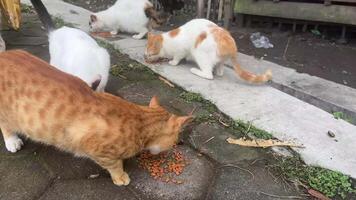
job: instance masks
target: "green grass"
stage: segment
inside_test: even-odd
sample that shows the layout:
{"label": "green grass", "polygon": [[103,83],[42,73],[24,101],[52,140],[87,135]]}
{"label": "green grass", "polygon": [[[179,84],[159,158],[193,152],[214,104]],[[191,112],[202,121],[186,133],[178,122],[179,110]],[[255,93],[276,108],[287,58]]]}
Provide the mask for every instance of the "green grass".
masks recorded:
{"label": "green grass", "polygon": [[346,121],[350,123],[352,122],[352,118],[348,117],[345,113],[341,112],[334,112],[333,114],[334,118],[339,119],[345,120]]}
{"label": "green grass", "polygon": [[351,178],[339,172],[334,171],[318,167],[308,166],[304,164],[302,160],[298,157],[291,157],[289,158],[279,158],[279,162],[271,167],[277,172],[275,173],[279,173],[289,180],[297,180],[303,184],[307,185],[315,190],[316,190],[331,198],[332,197],[339,196],[344,200],[347,196],[349,194],[355,193],[356,189],[352,185]]}
{"label": "green grass", "polygon": [[235,120],[233,123],[233,128],[242,132],[246,135],[250,134],[249,133],[255,137],[261,139],[265,139],[265,140],[274,138],[272,137],[274,136],[270,133],[264,130],[259,129],[254,126],[250,123],[246,123],[240,120]]}
{"label": "green grass", "polygon": [[34,12],[33,7],[26,4],[21,4],[21,13],[28,13],[26,14],[30,13],[33,13]]}
{"label": "green grass", "polygon": [[60,28],[64,26],[71,27],[75,27],[75,26],[74,24],[65,22],[62,18],[55,16],[53,17],[52,17],[54,25],[55,25],[55,28]]}
{"label": "green grass", "polygon": [[188,92],[185,91],[180,94],[180,98],[184,100],[185,102],[189,103],[196,102],[201,103],[202,107],[208,111],[209,113],[213,113],[217,111],[217,109],[215,105],[211,102],[208,100],[204,99],[201,95],[197,93],[189,92]]}

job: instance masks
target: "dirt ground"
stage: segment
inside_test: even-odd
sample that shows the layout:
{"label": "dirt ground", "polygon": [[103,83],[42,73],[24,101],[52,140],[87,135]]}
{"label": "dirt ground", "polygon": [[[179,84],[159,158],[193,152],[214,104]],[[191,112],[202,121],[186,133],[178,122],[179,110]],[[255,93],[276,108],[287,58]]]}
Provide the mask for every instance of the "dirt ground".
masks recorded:
{"label": "dirt ground", "polygon": [[[244,28],[233,26],[230,30],[237,43],[240,52],[273,62],[296,70],[301,73],[305,73],[339,83],[351,87],[356,88],[356,70],[355,66],[356,60],[356,40],[348,35],[349,44],[336,44],[337,34],[331,35],[318,36],[308,32],[304,33],[300,32],[292,33],[290,28],[285,31],[281,31],[276,29],[261,27],[256,26],[252,28]],[[116,0],[64,0],[93,11],[99,11],[108,7],[113,4]],[[259,49],[255,48],[250,40],[250,35],[255,32],[260,32],[269,38],[274,47],[270,49]],[[161,28],[161,30],[169,30],[184,23],[187,19],[181,16],[173,17],[169,26]],[[325,37],[327,39],[321,39]]]}

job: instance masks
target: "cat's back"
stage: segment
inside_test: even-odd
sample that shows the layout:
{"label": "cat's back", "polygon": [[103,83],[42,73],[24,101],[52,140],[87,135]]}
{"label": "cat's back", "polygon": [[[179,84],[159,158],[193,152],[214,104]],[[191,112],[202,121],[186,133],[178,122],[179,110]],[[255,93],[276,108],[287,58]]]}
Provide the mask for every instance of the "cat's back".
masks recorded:
{"label": "cat's back", "polygon": [[46,62],[36,57],[25,51],[21,50],[13,50],[0,53],[0,82],[8,82],[4,85],[10,85],[14,87],[12,88],[29,87],[38,88],[42,87],[42,90],[52,87],[60,88],[62,90],[69,90],[73,92],[79,92],[79,93],[91,95],[92,91],[84,82],[77,78],[61,71],[50,65]]}
{"label": "cat's back", "polygon": [[97,47],[98,46],[96,42],[93,38],[83,31],[75,28],[65,27],[66,26],[63,27],[58,29],[50,33],[50,45],[54,43],[57,43],[63,45],[67,45],[65,44],[71,45],[74,49],[76,44],[81,44],[81,45]]}
{"label": "cat's back", "polygon": [[217,26],[216,24],[206,19],[193,19],[188,22],[180,27],[179,30],[180,28],[182,32],[188,33],[193,35],[200,34],[201,32],[209,30],[211,27],[216,26]]}

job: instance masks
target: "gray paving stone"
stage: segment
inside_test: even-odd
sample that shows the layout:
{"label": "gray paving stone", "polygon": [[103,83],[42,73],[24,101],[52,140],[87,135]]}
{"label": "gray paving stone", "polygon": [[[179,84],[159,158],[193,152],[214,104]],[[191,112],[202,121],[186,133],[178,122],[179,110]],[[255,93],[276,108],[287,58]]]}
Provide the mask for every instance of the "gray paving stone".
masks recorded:
{"label": "gray paving stone", "polygon": [[131,177],[131,181],[130,186],[141,192],[141,194],[149,199],[176,200],[188,199],[191,200],[200,199],[204,199],[209,186],[212,180],[213,175],[213,171],[212,164],[207,160],[203,157],[198,157],[196,152],[185,146],[181,146],[180,148],[185,157],[190,161],[190,164],[186,166],[183,173],[179,177],[180,180],[183,180],[183,183],[178,185],[173,183],[166,183],[154,180],[146,171],[138,167],[138,164],[134,160],[130,160],[129,163],[126,163],[126,168]]}
{"label": "gray paving stone", "polygon": [[76,157],[72,154],[64,152],[58,150],[53,147],[48,146],[41,149],[38,155],[47,166],[50,171],[57,177],[55,178],[64,179],[70,179],[87,178],[91,175],[95,175],[99,174],[100,177],[109,177],[108,173],[103,169],[95,163],[89,159]]}
{"label": "gray paving stone", "polygon": [[35,152],[39,150],[41,147],[42,146],[29,140],[23,139],[24,145],[21,150],[15,153],[8,152],[5,146],[2,134],[0,134],[0,159],[13,158],[27,157],[28,156],[32,154],[36,154]]}
{"label": "gray paving stone", "polygon": [[251,172],[253,176],[249,173],[245,171],[238,168],[232,167],[223,167],[218,170],[214,185],[207,199],[212,200],[261,200],[284,199],[288,198],[273,198],[261,193],[261,192],[274,195],[285,196],[298,196],[298,194],[290,188],[288,186],[284,187],[280,180],[275,180],[275,178],[268,174],[267,170],[265,170],[262,162],[256,162],[254,166],[241,165],[237,167],[243,167]]}
{"label": "gray paving stone", "polygon": [[6,159],[7,160],[1,159],[0,164],[0,200],[28,200],[35,199],[40,196],[51,182],[53,178],[47,170],[38,162],[38,158],[34,156],[27,157]]}
{"label": "gray paving stone", "polygon": [[109,178],[103,179],[79,180],[74,180],[56,181],[47,191],[39,200],[132,200],[136,199],[135,195],[125,187],[119,187],[113,184]]}
{"label": "gray paving stone", "polygon": [[221,163],[234,163],[255,160],[262,157],[266,155],[263,151],[256,148],[240,147],[242,146],[228,144],[225,140],[229,137],[237,137],[220,127],[220,129],[217,125],[204,123],[194,127],[192,132],[188,135],[184,135],[186,141],[189,141],[195,148],[199,149],[202,153],[206,154],[215,160]]}

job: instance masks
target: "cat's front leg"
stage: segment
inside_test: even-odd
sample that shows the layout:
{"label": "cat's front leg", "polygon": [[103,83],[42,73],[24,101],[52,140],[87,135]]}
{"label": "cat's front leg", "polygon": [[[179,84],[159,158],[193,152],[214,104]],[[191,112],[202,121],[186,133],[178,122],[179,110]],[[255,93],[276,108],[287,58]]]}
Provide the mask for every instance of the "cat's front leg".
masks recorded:
{"label": "cat's front leg", "polygon": [[149,29],[146,29],[144,30],[139,33],[132,36],[134,39],[141,39],[147,34],[148,30]]}
{"label": "cat's front leg", "polygon": [[130,179],[128,175],[123,169],[123,161],[121,160],[116,160],[118,161],[114,161],[108,162],[111,164],[109,164],[105,167],[109,172],[113,181],[113,183],[119,186],[125,185],[125,186],[129,184],[130,183]]}
{"label": "cat's front leg", "polygon": [[179,56],[175,55],[171,61],[169,61],[169,64],[175,66],[177,66],[179,63],[184,57],[185,56]]}
{"label": "cat's front leg", "polygon": [[113,30],[109,32],[111,33],[109,34],[113,35],[117,35],[118,34],[118,30]]}
{"label": "cat's front leg", "polygon": [[3,135],[4,140],[6,149],[11,152],[14,153],[21,149],[23,142],[16,134],[9,130],[3,127],[2,126],[1,131]]}

